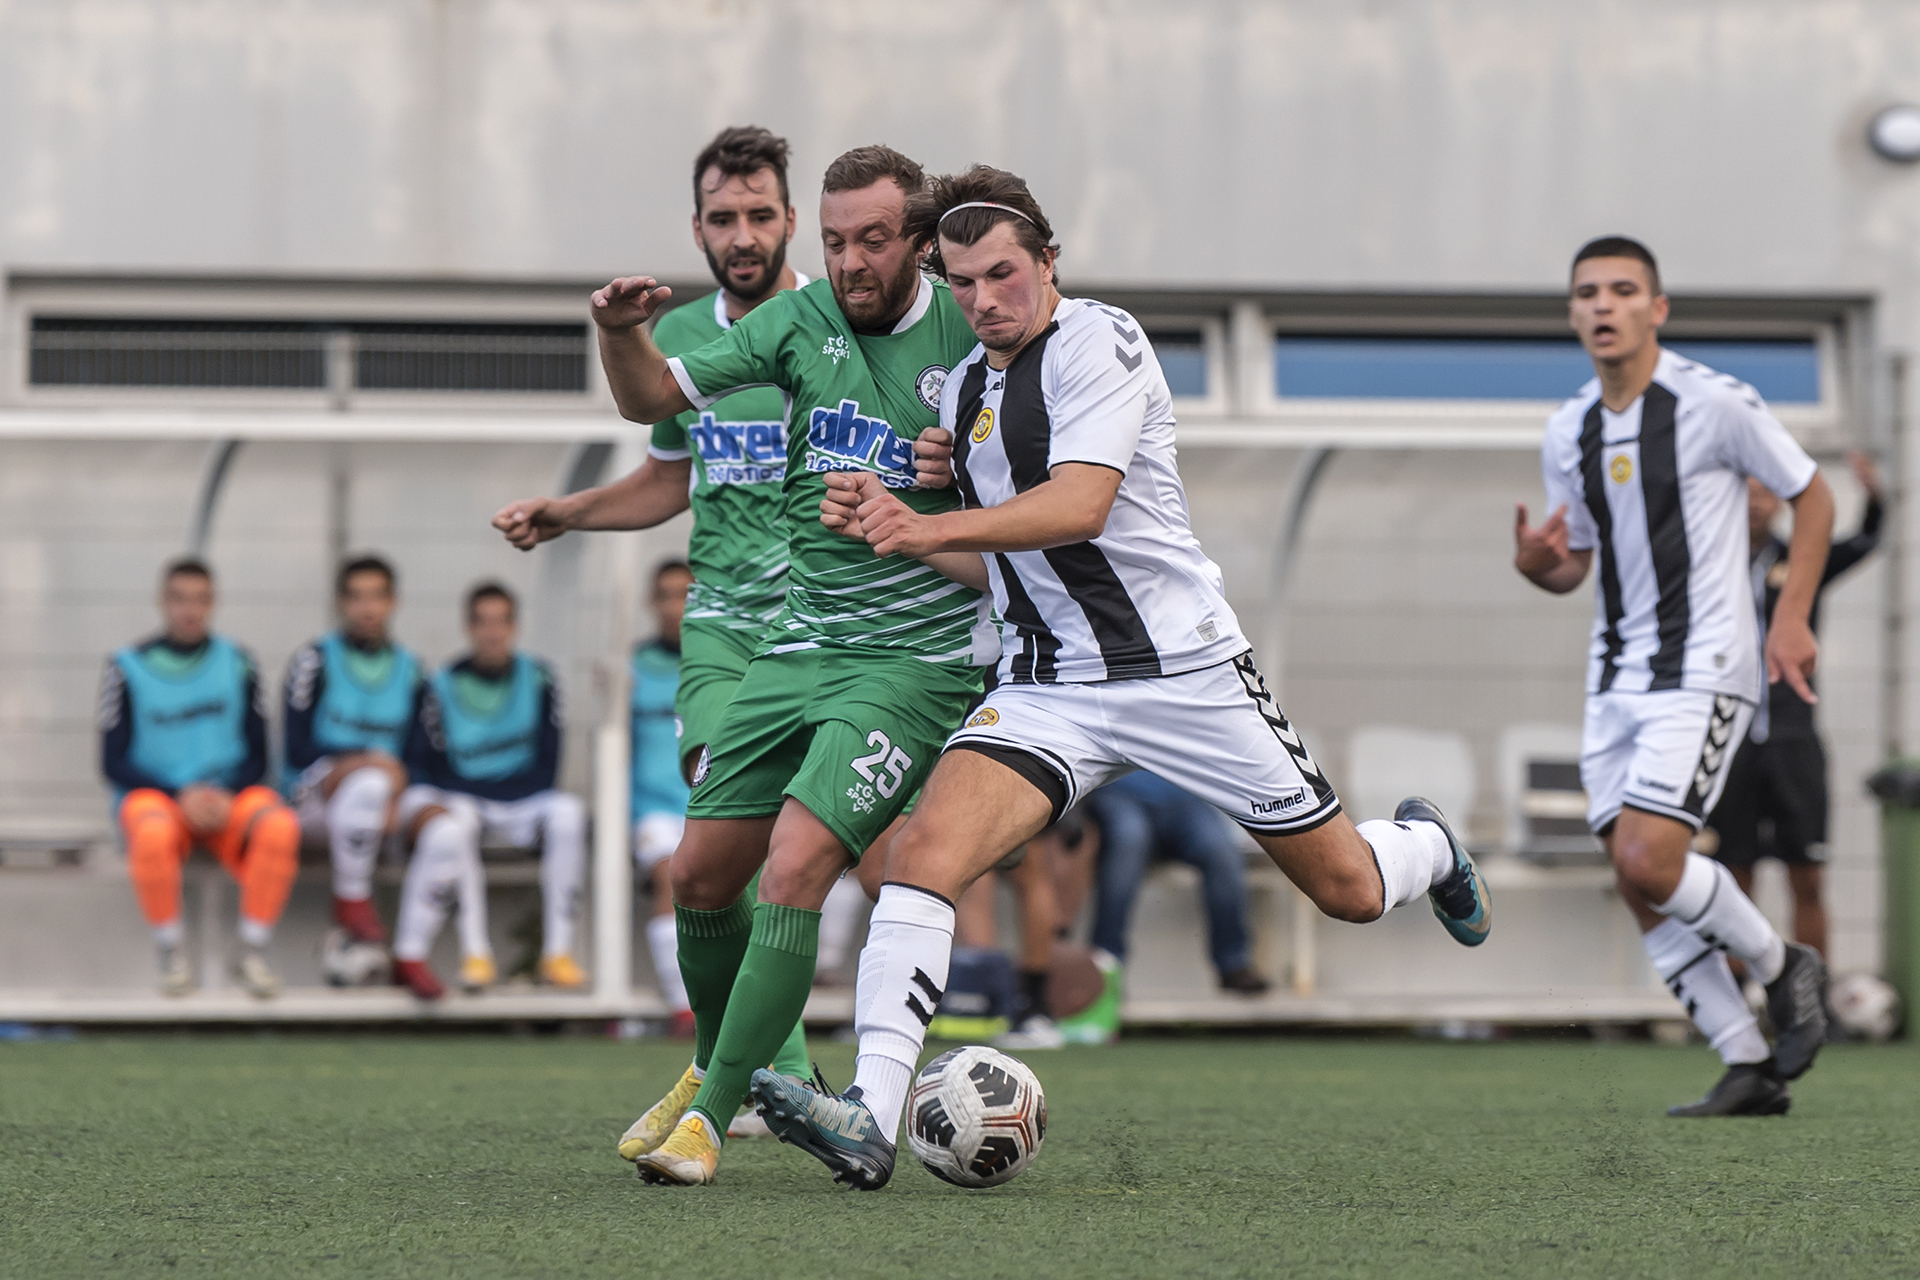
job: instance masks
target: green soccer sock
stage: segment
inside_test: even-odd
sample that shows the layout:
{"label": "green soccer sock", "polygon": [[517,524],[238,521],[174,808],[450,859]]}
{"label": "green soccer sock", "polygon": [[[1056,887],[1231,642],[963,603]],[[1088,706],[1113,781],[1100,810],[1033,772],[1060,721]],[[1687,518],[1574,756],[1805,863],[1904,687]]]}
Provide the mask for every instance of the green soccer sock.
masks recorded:
{"label": "green soccer sock", "polygon": [[695,1020],[695,1066],[704,1072],[711,1059],[753,929],[753,886],[734,905],[714,912],[675,906],[679,964]]}
{"label": "green soccer sock", "polygon": [[770,1063],[796,1027],[812,985],[821,912],[761,902],[754,909],[751,940],[727,1005],[726,1015],[703,1082],[691,1105],[723,1129],[747,1096],[751,1072]]}
{"label": "green soccer sock", "polygon": [[782,1075],[803,1080],[811,1079],[812,1063],[807,1048],[804,1023],[797,1021],[772,1061],[772,1069]]}

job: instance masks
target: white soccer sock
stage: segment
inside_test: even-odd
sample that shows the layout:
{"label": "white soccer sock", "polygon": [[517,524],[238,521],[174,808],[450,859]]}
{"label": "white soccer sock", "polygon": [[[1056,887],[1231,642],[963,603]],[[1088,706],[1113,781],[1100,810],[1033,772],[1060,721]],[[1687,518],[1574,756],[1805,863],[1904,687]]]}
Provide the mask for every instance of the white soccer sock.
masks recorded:
{"label": "white soccer sock", "polygon": [[867,903],[866,897],[856,877],[850,874],[836,880],[823,903],[815,970],[829,972],[840,968]]}
{"label": "white soccer sock", "polygon": [[1357,830],[1372,849],[1384,885],[1387,911],[1415,900],[1453,872],[1451,847],[1444,831],[1434,823],[1423,821],[1404,822],[1371,820],[1358,825]]}
{"label": "white soccer sock", "polygon": [[[430,818],[420,832],[403,883],[393,953],[397,959],[418,961],[427,959],[434,940],[456,900],[462,903],[463,943],[467,932],[465,899],[468,885],[479,878],[477,835],[469,823],[447,812]],[[484,880],[480,879],[479,938],[485,943]],[[484,944],[478,954],[489,953]]]}
{"label": "white soccer sock", "polygon": [[891,882],[883,887],[872,916],[867,943],[860,956],[855,1005],[855,1028],[859,1038],[855,1081],[883,1136],[894,1141],[927,1029],[948,980],[955,916],[952,905],[931,892]]}
{"label": "white soccer sock", "polygon": [[1751,1012],[1747,1007],[1724,955],[1679,921],[1668,919],[1643,935],[1643,945],[1654,968],[1727,1065],[1763,1062],[1772,1054]]}
{"label": "white soccer sock", "polygon": [[1776,930],[1740,888],[1727,867],[1699,853],[1687,853],[1681,880],[1672,897],[1654,909],[1691,929],[1709,945],[1721,947],[1746,961],[1753,975],[1764,984],[1776,980],[1784,965],[1785,945]]}
{"label": "white soccer sock", "polygon": [[239,920],[237,931],[240,939],[244,946],[253,949],[263,948],[270,943],[274,929],[274,925],[242,916]]}
{"label": "white soccer sock", "polygon": [[550,956],[572,953],[576,910],[581,891],[585,867],[584,810],[578,798],[568,793],[552,792],[545,817],[541,876],[544,910],[543,953]]}
{"label": "white soccer sock", "polygon": [[157,947],[163,951],[172,950],[182,943],[184,934],[182,919],[177,918],[164,924],[153,927],[152,932]]}
{"label": "white soccer sock", "polygon": [[647,942],[661,992],[670,1010],[677,1013],[690,1009],[690,1005],[677,957],[677,923],[674,913],[652,916],[646,924]]}
{"label": "white soccer sock", "polygon": [[363,900],[371,896],[373,874],[384,835],[387,810],[392,797],[392,782],[383,768],[363,767],[348,774],[337,786],[326,806],[334,896],[344,899]]}

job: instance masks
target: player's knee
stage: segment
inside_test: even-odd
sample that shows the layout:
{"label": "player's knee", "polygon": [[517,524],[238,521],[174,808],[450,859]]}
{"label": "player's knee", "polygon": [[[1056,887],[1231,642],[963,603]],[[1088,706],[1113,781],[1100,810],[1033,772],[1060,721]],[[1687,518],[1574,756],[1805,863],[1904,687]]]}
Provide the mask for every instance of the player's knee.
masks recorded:
{"label": "player's knee", "polygon": [[556,792],[551,800],[546,817],[546,824],[549,831],[557,838],[577,841],[583,833],[585,824],[585,807],[578,797],[569,792]]}
{"label": "player's knee", "polygon": [[1384,890],[1377,871],[1369,867],[1364,874],[1356,870],[1328,877],[1308,891],[1309,896],[1319,910],[1330,918],[1351,923],[1368,923],[1380,918],[1385,908]]}
{"label": "player's knee", "polygon": [[700,860],[687,856],[684,848],[674,855],[669,865],[668,875],[673,903],[693,910],[714,911],[726,909],[739,897],[739,888],[717,869],[704,865]]}
{"label": "player's knee", "polygon": [[335,791],[335,804],[345,808],[384,808],[395,793],[394,776],[385,764],[370,764],[354,770],[343,779]]}

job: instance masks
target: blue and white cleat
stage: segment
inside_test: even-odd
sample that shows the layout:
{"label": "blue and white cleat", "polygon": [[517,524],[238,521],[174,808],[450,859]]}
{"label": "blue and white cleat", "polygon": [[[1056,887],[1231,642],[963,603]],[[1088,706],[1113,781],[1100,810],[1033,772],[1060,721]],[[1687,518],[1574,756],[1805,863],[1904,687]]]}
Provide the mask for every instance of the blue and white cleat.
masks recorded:
{"label": "blue and white cleat", "polygon": [[856,1086],[837,1096],[829,1091],[816,1070],[814,1087],[763,1068],[753,1072],[749,1089],[773,1135],[815,1156],[833,1171],[834,1179],[858,1190],[879,1190],[891,1179],[895,1161],[895,1144],[886,1140]]}
{"label": "blue and white cleat", "polygon": [[1456,941],[1466,946],[1478,946],[1489,936],[1491,925],[1491,898],[1485,882],[1473,860],[1452,830],[1437,806],[1424,798],[1410,797],[1399,803],[1394,815],[1395,822],[1424,821],[1436,824],[1445,832],[1451,846],[1455,869],[1449,877],[1429,890],[1428,895],[1435,915]]}

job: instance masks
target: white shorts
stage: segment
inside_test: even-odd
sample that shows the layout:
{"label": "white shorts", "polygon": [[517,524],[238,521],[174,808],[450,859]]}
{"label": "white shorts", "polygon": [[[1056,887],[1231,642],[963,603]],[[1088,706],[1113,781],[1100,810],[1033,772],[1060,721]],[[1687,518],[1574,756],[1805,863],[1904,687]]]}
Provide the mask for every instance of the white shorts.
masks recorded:
{"label": "white shorts", "polygon": [[505,801],[487,799],[415,783],[402,792],[398,808],[398,826],[404,831],[421,810],[433,804],[444,808],[455,816],[473,824],[480,840],[527,848],[542,846],[545,828],[556,809],[572,809],[576,829],[584,819],[584,806],[576,796],[553,788],[517,800]]}
{"label": "white shorts", "polygon": [[1037,762],[1065,788],[1060,811],[1117,776],[1142,768],[1205,800],[1251,831],[1270,835],[1295,834],[1316,828],[1341,811],[1336,793],[1274,701],[1248,653],[1230,661],[1183,674],[1084,684],[999,685],[947,743],[947,750],[989,748],[986,753],[1008,752]]}
{"label": "white shorts", "polygon": [[324,825],[326,817],[327,798],[322,795],[320,787],[332,769],[333,760],[332,756],[320,756],[298,775],[293,786],[293,801],[303,828]]}
{"label": "white shorts", "polygon": [[1683,821],[1698,832],[1724,788],[1737,745],[1745,738],[1755,705],[1736,696],[1682,689],[1647,692],[1609,692],[1589,695],[1586,700],[1580,766],[1582,783],[1588,794],[1588,823],[1593,832],[1603,832],[1626,806]]}
{"label": "white shorts", "polygon": [[684,833],[686,820],[684,815],[661,811],[643,814],[634,826],[633,847],[636,861],[641,870],[648,870],[671,857],[676,850]]}

